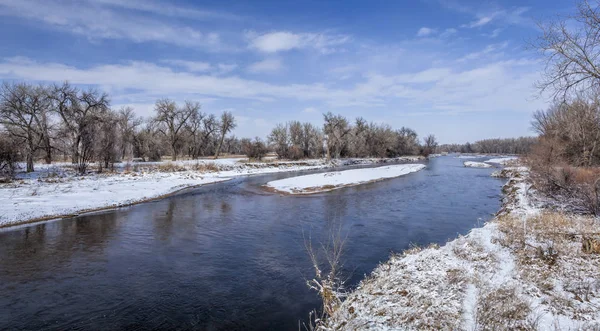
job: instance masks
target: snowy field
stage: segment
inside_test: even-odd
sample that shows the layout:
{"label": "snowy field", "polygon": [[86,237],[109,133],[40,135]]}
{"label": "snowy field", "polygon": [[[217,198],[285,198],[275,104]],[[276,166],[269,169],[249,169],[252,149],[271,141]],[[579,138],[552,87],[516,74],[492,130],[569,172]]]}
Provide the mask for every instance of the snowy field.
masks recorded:
{"label": "snowy field", "polygon": [[596,218],[569,215],[543,210],[541,200],[529,182],[524,168],[512,168],[512,177],[504,188],[505,196],[502,210],[494,220],[440,247],[436,245],[424,248],[413,248],[401,254],[394,255],[386,262],[377,267],[359,286],[355,291],[350,293],[326,323],[325,329],[367,330],[600,330],[600,242],[597,237],[597,230],[600,224]]}
{"label": "snowy field", "polygon": [[393,162],[411,162],[423,159],[419,157],[403,157],[391,159],[349,159],[329,161],[322,159],[294,161],[284,161],[268,160],[261,162],[250,162],[246,159],[238,158],[211,160],[187,160],[170,162],[117,163],[113,172],[95,173],[93,166],[85,176],[78,175],[70,163],[36,164],[34,173],[19,173],[16,180],[7,184],[0,184],[0,227],[33,221],[68,216],[96,210],[125,206],[165,196],[185,188],[220,182],[234,177],[281,172],[321,169],[347,165],[364,164],[375,164]]}
{"label": "snowy field", "polygon": [[405,164],[401,165],[395,165],[372,168],[361,169],[357,169],[301,176],[268,182],[265,186],[274,191],[289,194],[309,194],[329,191],[345,187],[353,186],[401,176],[421,170],[426,166],[422,164]]}

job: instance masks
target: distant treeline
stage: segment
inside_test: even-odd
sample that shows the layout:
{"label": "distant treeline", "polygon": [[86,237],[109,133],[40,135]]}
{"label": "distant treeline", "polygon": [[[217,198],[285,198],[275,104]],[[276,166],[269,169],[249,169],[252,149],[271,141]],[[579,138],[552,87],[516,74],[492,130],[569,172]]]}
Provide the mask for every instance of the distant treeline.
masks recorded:
{"label": "distant treeline", "polygon": [[475,143],[455,144],[443,144],[438,147],[438,151],[451,153],[455,152],[462,153],[501,154],[525,154],[529,153],[533,145],[537,143],[538,139],[537,137],[520,137],[518,138],[504,138],[486,139],[474,142]]}
{"label": "distant treeline", "polygon": [[324,121],[322,130],[309,123],[303,123],[296,121],[279,124],[273,129],[268,137],[268,141],[273,150],[280,158],[295,159],[326,156],[330,158],[351,157],[395,157],[405,155],[428,155],[435,152],[437,145],[437,141],[433,135],[426,136],[420,144],[416,131],[409,128],[403,127],[396,130],[386,124],[368,123],[364,118],[360,117],[351,122],[342,115],[335,115],[330,112],[323,115]]}

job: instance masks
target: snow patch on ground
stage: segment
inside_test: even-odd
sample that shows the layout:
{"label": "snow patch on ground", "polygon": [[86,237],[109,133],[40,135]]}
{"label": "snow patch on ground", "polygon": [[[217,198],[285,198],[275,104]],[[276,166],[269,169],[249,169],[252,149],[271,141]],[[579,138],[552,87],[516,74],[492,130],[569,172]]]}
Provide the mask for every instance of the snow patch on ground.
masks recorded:
{"label": "snow patch on ground", "polygon": [[401,165],[395,165],[372,168],[357,169],[301,176],[268,182],[265,186],[277,192],[281,192],[291,194],[307,194],[330,191],[344,187],[353,186],[368,183],[385,179],[397,177],[421,170],[426,166],[422,164],[405,164]]}
{"label": "snow patch on ground", "polygon": [[480,168],[488,168],[492,167],[492,165],[482,162],[467,161],[463,163],[465,167]]}

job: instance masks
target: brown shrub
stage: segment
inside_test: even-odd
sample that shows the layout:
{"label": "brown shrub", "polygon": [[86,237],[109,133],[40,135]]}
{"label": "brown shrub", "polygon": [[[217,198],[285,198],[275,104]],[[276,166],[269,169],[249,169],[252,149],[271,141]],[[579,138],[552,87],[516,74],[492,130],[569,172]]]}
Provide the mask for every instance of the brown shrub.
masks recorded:
{"label": "brown shrub", "polygon": [[167,163],[162,163],[158,165],[158,167],[159,171],[164,172],[176,172],[185,171],[186,169],[182,166],[172,162],[165,162]]}
{"label": "brown shrub", "polygon": [[216,172],[220,171],[219,167],[213,162],[197,162],[199,163],[195,163],[192,167],[193,170],[201,172]]}

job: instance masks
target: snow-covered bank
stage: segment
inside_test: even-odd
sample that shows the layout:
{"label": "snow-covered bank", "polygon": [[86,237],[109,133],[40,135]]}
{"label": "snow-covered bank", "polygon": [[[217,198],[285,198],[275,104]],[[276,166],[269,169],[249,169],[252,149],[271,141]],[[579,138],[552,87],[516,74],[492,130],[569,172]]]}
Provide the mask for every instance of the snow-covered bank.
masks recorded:
{"label": "snow-covered bank", "polygon": [[36,164],[36,173],[19,173],[16,180],[7,184],[0,184],[0,227],[65,216],[86,212],[129,205],[162,197],[173,193],[185,188],[219,182],[238,176],[319,169],[358,164],[376,164],[392,162],[410,162],[423,159],[419,157],[403,157],[391,159],[348,159],[329,161],[323,159],[292,161],[249,162],[245,159],[194,160],[170,162],[121,163],[115,164],[115,172],[111,173],[98,174],[91,172],[84,176],[77,175],[70,163],[57,163],[50,165]]}
{"label": "snow-covered bank", "polygon": [[426,166],[419,164],[404,164],[402,165],[395,165],[372,168],[357,169],[301,176],[268,182],[265,187],[276,192],[291,194],[309,194],[329,191],[345,187],[353,186],[382,180],[397,177],[421,170]]}
{"label": "snow-covered bank", "polygon": [[512,161],[514,161],[518,159],[518,157],[514,156],[508,156],[510,157],[505,157],[493,158],[485,161],[486,163],[490,163],[503,165],[507,164]]}
{"label": "snow-covered bank", "polygon": [[90,176],[65,179],[58,178],[52,179],[22,181],[0,189],[0,227],[34,220],[38,220],[82,213],[82,212],[124,206],[153,199],[170,194],[185,188],[229,180],[227,178],[207,177],[191,172],[178,172],[174,173],[129,174],[118,176]]}
{"label": "snow-covered bank", "polygon": [[467,161],[463,163],[465,167],[480,168],[489,168],[493,166],[491,165],[483,162]]}
{"label": "snow-covered bank", "polygon": [[598,219],[566,215],[542,210],[536,193],[531,187],[526,173],[516,171],[503,190],[505,194],[502,210],[494,220],[464,236],[451,241],[442,247],[434,246],[413,249],[397,255],[379,266],[352,292],[327,321],[323,328],[335,330],[422,330],[588,330],[600,328],[600,243],[597,232],[599,224]]}

